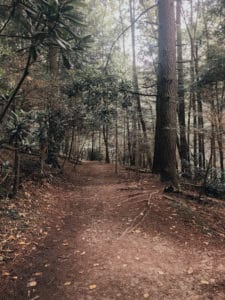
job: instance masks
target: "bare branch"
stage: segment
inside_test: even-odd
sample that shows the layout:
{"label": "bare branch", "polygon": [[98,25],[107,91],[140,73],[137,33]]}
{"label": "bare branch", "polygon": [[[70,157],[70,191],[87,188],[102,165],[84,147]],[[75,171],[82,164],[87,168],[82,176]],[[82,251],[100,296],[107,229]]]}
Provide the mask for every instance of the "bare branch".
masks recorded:
{"label": "bare branch", "polygon": [[33,44],[30,48],[30,49],[27,60],[25,68],[21,78],[18,83],[17,85],[11,94],[8,99],[8,101],[3,111],[0,116],[0,122],[1,124],[10,106],[13,102],[15,98],[15,97],[20,89],[24,81],[28,75],[29,70],[31,63],[33,47]]}
{"label": "bare branch", "polygon": [[11,10],[9,15],[7,19],[0,30],[0,33],[3,32],[6,27],[10,21],[13,15],[14,15],[15,9],[16,4],[14,3],[15,4],[11,7],[10,5],[10,9],[11,8],[13,9]]}
{"label": "bare branch", "polygon": [[[149,94],[133,91],[129,90],[125,90],[123,89],[119,91],[121,92],[125,92],[129,93],[133,95],[137,95],[147,97],[157,97],[157,95],[155,94]],[[152,99],[151,101],[153,101]]]}
{"label": "bare branch", "polygon": [[104,69],[106,70],[108,66],[109,61],[112,54],[113,49],[119,39],[125,34],[127,30],[129,30],[132,26],[134,24],[145,14],[150,10],[158,6],[157,5],[156,3],[155,5],[154,5],[150,7],[149,7],[139,14],[130,25],[125,28],[117,37],[113,42],[111,46],[109,54],[107,58],[106,64]]}
{"label": "bare branch", "polygon": [[28,36],[13,35],[1,34],[0,33],[0,37],[7,38],[17,38],[29,40],[32,38]]}

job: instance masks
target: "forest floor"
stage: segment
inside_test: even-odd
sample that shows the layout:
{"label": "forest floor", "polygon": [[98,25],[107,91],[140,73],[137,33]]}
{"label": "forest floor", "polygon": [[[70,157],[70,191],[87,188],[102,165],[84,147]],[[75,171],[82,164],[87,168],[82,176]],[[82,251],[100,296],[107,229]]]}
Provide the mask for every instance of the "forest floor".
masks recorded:
{"label": "forest floor", "polygon": [[[73,300],[146,299],[225,299],[225,202],[213,200],[203,205],[174,194],[169,196],[163,194],[163,187],[153,175],[143,175],[137,180],[135,173],[121,169],[119,175],[115,175],[113,166],[95,162],[85,162],[75,168],[68,165],[65,176],[51,183],[40,185],[29,182],[24,187],[25,191],[19,199],[2,201],[0,205],[1,219],[0,276],[0,299],[5,300],[45,299],[63,300],[69,299]],[[6,205],[9,212],[5,215],[1,212],[6,211]]]}

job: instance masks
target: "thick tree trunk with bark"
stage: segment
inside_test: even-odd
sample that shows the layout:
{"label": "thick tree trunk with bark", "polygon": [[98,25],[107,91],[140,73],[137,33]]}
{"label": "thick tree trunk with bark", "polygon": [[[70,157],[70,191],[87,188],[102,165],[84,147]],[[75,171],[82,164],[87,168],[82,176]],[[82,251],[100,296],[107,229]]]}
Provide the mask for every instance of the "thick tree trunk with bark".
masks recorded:
{"label": "thick tree trunk with bark", "polygon": [[221,175],[221,180],[224,180],[224,161],[223,142],[223,103],[225,88],[225,84],[223,83],[221,88],[222,92],[221,93],[221,97],[219,97],[218,84],[217,82],[216,85],[216,97],[217,115],[217,120],[216,118],[217,124],[217,138],[219,154],[220,165]]}
{"label": "thick tree trunk with bark", "polygon": [[198,161],[199,165],[199,167],[204,169],[206,168],[205,161],[205,145],[204,141],[205,139],[203,130],[204,128],[203,109],[202,103],[202,99],[201,92],[199,89],[199,62],[198,47],[196,44],[196,49],[195,66],[196,80],[198,89],[197,90],[197,101],[198,121],[198,143],[199,157]]}
{"label": "thick tree trunk with bark", "polygon": [[157,107],[157,116],[159,124],[157,130],[157,142],[156,147],[158,151],[154,153],[158,156],[158,161],[160,161],[160,173],[162,181],[167,181],[177,186],[176,154],[176,149],[177,129],[176,125],[177,121],[176,117],[177,107],[177,92],[176,69],[176,43],[175,34],[176,30],[175,26],[174,5],[174,0],[159,0],[158,4],[159,24],[159,56],[158,79],[158,99],[159,103]]}
{"label": "thick tree trunk with bark", "polygon": [[49,118],[48,139],[48,152],[47,156],[46,163],[50,164],[55,168],[60,168],[59,161],[58,163],[58,158],[60,147],[59,143],[57,143],[55,139],[56,131],[54,119],[55,107],[55,98],[58,93],[57,81],[59,69],[58,68],[58,48],[50,45],[49,50],[49,70],[51,77],[51,88],[52,86],[51,95],[51,99],[49,99],[48,107],[49,109]]}

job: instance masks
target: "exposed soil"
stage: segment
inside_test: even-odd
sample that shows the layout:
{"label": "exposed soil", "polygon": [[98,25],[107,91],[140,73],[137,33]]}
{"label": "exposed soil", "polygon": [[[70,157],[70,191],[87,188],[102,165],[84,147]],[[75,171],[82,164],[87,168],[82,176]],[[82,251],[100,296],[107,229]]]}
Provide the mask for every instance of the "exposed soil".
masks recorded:
{"label": "exposed soil", "polygon": [[[3,232],[8,244],[7,257],[4,253],[6,246],[2,248],[0,299],[4,300],[47,299],[61,300],[72,299],[84,300],[131,299],[225,299],[225,211],[224,202],[218,201],[203,205],[181,198],[180,194],[167,197],[163,194],[163,186],[151,175],[143,175],[137,180],[135,174],[121,169],[119,175],[115,175],[113,166],[94,162],[86,162],[74,169],[69,165],[66,174],[67,180],[59,180],[57,184],[46,184],[41,187],[30,187],[30,191],[26,196],[26,204],[30,203],[30,220],[18,237],[14,231],[10,240],[8,233]],[[35,206],[35,198],[40,197],[41,206]],[[29,210],[21,217],[29,217]],[[17,221],[17,231],[21,221]],[[13,208],[18,209],[15,202]]]}

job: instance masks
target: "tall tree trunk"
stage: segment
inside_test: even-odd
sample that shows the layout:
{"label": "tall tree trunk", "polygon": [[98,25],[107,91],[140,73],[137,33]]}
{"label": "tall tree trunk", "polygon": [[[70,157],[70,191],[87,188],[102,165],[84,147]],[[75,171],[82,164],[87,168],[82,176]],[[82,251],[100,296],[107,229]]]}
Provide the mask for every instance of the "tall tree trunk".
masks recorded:
{"label": "tall tree trunk", "polygon": [[190,172],[189,151],[189,149],[186,137],[186,133],[185,112],[185,103],[184,82],[183,59],[182,39],[181,24],[181,10],[182,0],[177,0],[176,12],[177,32],[177,50],[178,72],[178,116],[180,131],[180,147],[179,151],[181,159],[181,165],[182,173],[187,174],[191,173]]}
{"label": "tall tree trunk", "polygon": [[199,167],[205,169],[206,165],[205,164],[205,150],[204,139],[205,141],[204,135],[204,131],[203,133],[204,128],[203,109],[202,104],[201,93],[199,89],[199,63],[198,47],[196,44],[196,48],[195,67],[196,78],[197,88],[197,100],[198,124],[198,143],[199,153]]}
{"label": "tall tree trunk", "polygon": [[51,77],[51,99],[49,99],[48,107],[49,113],[49,118],[48,139],[48,152],[46,162],[53,165],[53,167],[60,168],[60,166],[58,162],[58,156],[60,149],[60,145],[56,142],[55,137],[56,131],[54,119],[55,107],[56,104],[54,100],[57,98],[58,94],[58,87],[57,83],[58,73],[58,48],[54,46],[50,46],[49,49],[49,70]]}
{"label": "tall tree trunk", "polygon": [[212,179],[215,179],[216,177],[216,123],[215,118],[216,120],[215,113],[215,101],[214,97],[212,97],[211,102],[211,137],[211,151],[212,155],[211,168],[211,175]]}
{"label": "tall tree trunk", "polygon": [[191,86],[191,103],[193,114],[193,139],[194,155],[193,160],[194,158],[194,166],[197,167],[198,165],[198,161],[197,136],[198,129],[197,126],[197,117],[196,100],[196,96],[194,88],[195,78],[194,58],[194,42],[192,37],[191,40],[191,64],[190,68]]}
{"label": "tall tree trunk", "polygon": [[128,161],[130,166],[134,165],[132,151],[131,133],[130,130],[130,120],[128,112],[128,109],[126,109],[126,118],[127,134],[127,139],[128,155]]}
{"label": "tall tree trunk", "polygon": [[224,180],[224,162],[223,143],[223,129],[222,125],[223,111],[223,107],[224,91],[225,87],[223,82],[222,89],[221,98],[219,97],[218,84],[217,82],[216,84],[216,103],[217,109],[216,124],[217,138],[219,154],[220,167],[221,173],[221,180]]}
{"label": "tall tree trunk", "polygon": [[158,122],[160,121],[157,130],[157,138],[160,146],[157,154],[155,151],[155,155],[159,155],[160,163],[160,173],[162,181],[167,181],[176,186],[177,184],[176,155],[176,149],[177,129],[176,125],[177,99],[176,63],[176,43],[175,34],[176,30],[175,23],[174,4],[174,0],[159,0],[158,3],[159,27],[159,59],[158,82],[158,92],[157,90],[159,105],[157,115]]}

